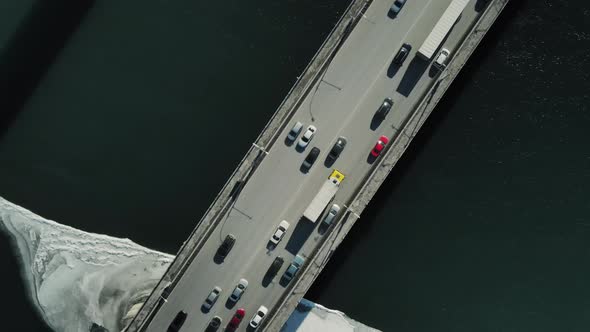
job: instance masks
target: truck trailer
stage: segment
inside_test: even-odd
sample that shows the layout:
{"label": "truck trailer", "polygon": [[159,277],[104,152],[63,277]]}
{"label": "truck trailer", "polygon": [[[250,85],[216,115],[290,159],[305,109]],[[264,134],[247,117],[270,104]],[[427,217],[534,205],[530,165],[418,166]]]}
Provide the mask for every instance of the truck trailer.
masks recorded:
{"label": "truck trailer", "polygon": [[439,47],[441,43],[453,26],[466,6],[469,2],[469,0],[453,0],[438,21],[418,51],[418,54],[422,56],[426,60],[430,60],[435,52]]}
{"label": "truck trailer", "polygon": [[345,176],[340,172],[338,170],[334,169],[330,176],[322,186],[305,211],[303,215],[304,217],[314,223],[315,223],[337,192],[341,183]]}

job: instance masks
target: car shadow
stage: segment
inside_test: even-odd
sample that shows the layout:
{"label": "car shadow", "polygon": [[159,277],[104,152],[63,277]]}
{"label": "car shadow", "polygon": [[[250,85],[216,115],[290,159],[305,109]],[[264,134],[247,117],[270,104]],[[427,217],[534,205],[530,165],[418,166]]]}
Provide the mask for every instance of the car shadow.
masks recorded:
{"label": "car shadow", "polygon": [[331,168],[334,163],[335,163],[336,159],[332,159],[331,157],[327,156],[324,161],[324,163],[323,163],[325,167],[330,168]]}
{"label": "car shadow", "polygon": [[490,0],[477,0],[474,7],[474,10],[479,13],[480,12],[484,10],[487,5],[489,1]]}
{"label": "car shadow", "polygon": [[227,300],[226,299],[225,307],[228,309],[233,309],[235,306],[237,302],[235,302],[229,299],[229,296]]}
{"label": "car shadow", "polygon": [[373,131],[375,131],[381,124],[385,119],[385,117],[381,117],[376,114],[378,113],[375,113],[372,118],[370,124],[370,129]]}
{"label": "car shadow", "polygon": [[404,74],[400,82],[396,91],[406,97],[408,97],[411,92],[414,88],[417,83],[422,76],[428,66],[428,62],[422,59],[415,55],[410,62],[407,69]]}
{"label": "car shadow", "polygon": [[274,250],[276,247],[277,246],[273,243],[269,241],[268,240],[266,247],[267,250],[269,250],[269,252]]}
{"label": "car shadow", "polygon": [[324,235],[329,229],[331,225],[327,224],[323,222],[320,222],[320,225],[318,227],[318,232],[320,235]]}
{"label": "car shadow", "polygon": [[283,287],[287,287],[288,285],[288,284],[293,280],[289,281],[285,278],[283,277],[285,276],[281,276],[280,280],[279,281],[279,285]]}
{"label": "car shadow", "polygon": [[367,163],[372,164],[373,164],[378,157],[374,157],[370,152],[367,158]]}
{"label": "car shadow", "polygon": [[387,17],[391,19],[395,19],[396,18],[398,14],[393,12],[390,10],[388,10],[387,15]]}
{"label": "car shadow", "polygon": [[[308,173],[311,168],[312,167],[306,167],[306,166],[302,164],[304,163],[301,164],[299,169],[301,173],[306,174]],[[313,167],[313,164],[312,165]]]}
{"label": "car shadow", "polygon": [[274,278],[274,276],[269,274],[268,271],[263,277],[261,285],[265,288],[268,287]]}
{"label": "car shadow", "polygon": [[441,73],[442,70],[437,67],[436,65],[432,64],[430,67],[428,75],[431,78],[433,78],[437,76]]}
{"label": "car shadow", "polygon": [[225,257],[223,257],[217,253],[216,253],[213,258],[214,263],[218,264],[219,265],[223,263],[225,259]]}
{"label": "car shadow", "polygon": [[307,147],[308,146],[301,148],[303,147],[301,147],[298,145],[296,145],[295,148],[296,151],[300,153],[306,152],[305,151]]}
{"label": "car shadow", "polygon": [[292,146],[294,144],[295,140],[292,140],[287,137],[285,137],[284,142],[285,145],[288,146]]}
{"label": "car shadow", "polygon": [[387,70],[387,77],[389,78],[393,78],[397,73],[401,67],[402,64],[397,64],[393,62],[392,60]]}

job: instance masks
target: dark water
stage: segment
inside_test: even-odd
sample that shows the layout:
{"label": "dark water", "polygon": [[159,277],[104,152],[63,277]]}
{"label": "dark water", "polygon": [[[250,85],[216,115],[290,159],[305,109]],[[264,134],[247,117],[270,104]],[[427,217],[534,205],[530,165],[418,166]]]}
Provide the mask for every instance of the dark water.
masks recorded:
{"label": "dark water", "polygon": [[[310,292],[307,297],[384,331],[587,331],[590,326],[590,207],[588,195],[590,184],[590,126],[588,81],[590,73],[590,6],[579,0],[566,2],[513,1],[460,76]],[[0,71],[4,73],[15,67],[36,70],[2,78],[2,129],[0,140],[0,195],[39,214],[83,230],[130,238],[148,247],[174,254],[346,7],[345,1],[309,1],[215,2],[191,1],[161,2],[95,2],[70,10],[60,10],[63,1],[48,9],[24,1],[0,8],[2,49]],[[8,262],[2,280],[8,283],[2,307],[8,330],[47,331],[26,299],[16,262],[5,239],[1,239],[1,262]],[[38,56],[7,57],[32,49],[22,46],[37,42],[35,37],[44,41]],[[62,22],[51,29],[41,29],[30,22]],[[10,85],[6,78],[27,77]],[[16,30],[23,41],[10,40]]]}

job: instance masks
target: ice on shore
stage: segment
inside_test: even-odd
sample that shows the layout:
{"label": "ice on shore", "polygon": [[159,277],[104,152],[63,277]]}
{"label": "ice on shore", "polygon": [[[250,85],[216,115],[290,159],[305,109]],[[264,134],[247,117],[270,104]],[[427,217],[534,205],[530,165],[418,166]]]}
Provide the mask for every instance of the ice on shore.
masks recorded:
{"label": "ice on shore", "polygon": [[[11,238],[21,265],[21,271],[28,287],[30,300],[34,303],[40,315],[55,332],[89,332],[93,324],[101,326],[111,332],[120,332],[124,327],[124,317],[132,306],[142,302],[155,286],[173,259],[173,256],[145,248],[129,240],[86,232],[48,220],[31,212],[0,197],[0,226]],[[352,331],[378,331],[367,327],[347,317],[343,313],[325,308],[308,301],[303,300],[283,328],[283,332],[296,331],[300,332],[313,331],[339,332]]]}
{"label": "ice on shore", "polygon": [[291,315],[280,332],[315,332],[319,331],[326,332],[379,332],[379,330],[369,327],[348,317],[342,312],[326,308],[321,305],[312,302],[305,299],[302,299],[296,309]]}

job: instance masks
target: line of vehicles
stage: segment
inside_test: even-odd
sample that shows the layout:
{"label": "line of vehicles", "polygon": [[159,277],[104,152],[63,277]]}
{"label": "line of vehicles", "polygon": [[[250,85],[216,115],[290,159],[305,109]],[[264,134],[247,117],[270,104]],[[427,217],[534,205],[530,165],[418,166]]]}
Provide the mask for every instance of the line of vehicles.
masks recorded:
{"label": "line of vehicles", "polygon": [[[285,271],[281,279],[283,286],[287,286],[297,274],[305,262],[305,258],[298,253]],[[216,252],[214,258],[219,264],[228,256],[235,244],[237,239],[235,235],[228,233]],[[324,190],[320,190],[310,205],[309,209],[316,209],[319,216],[336,192],[331,189],[328,191]],[[269,239],[269,249],[274,249],[284,237],[290,227],[290,223],[283,219],[278,225],[274,232]],[[221,287],[215,286],[205,299],[201,307],[202,313],[207,313],[215,306],[223,291]],[[240,300],[247,290],[249,283],[245,278],[241,278],[236,285],[228,298],[228,302],[234,305]],[[238,308],[225,328],[225,331],[233,331],[237,329],[245,316],[246,313],[244,308]],[[270,280],[274,279],[278,272],[282,267],[284,263],[283,257],[277,256],[272,262],[263,279]],[[256,330],[268,312],[268,308],[263,305],[261,305],[249,322],[249,329]],[[178,332],[186,319],[188,313],[180,311],[169,326],[168,332]],[[330,225],[336,217],[341,208],[334,203],[324,219],[325,224]],[[214,316],[210,321],[205,331],[216,331],[222,326],[222,319],[218,316]],[[339,184],[344,179],[344,175],[335,169],[325,184]],[[314,223],[317,217],[312,220],[309,215],[304,216]]]}
{"label": "line of vehicles", "polygon": [[[418,56],[425,60],[430,60],[462,13],[469,0],[452,0],[449,5],[417,52]],[[319,218],[333,199],[345,177],[343,173],[334,169],[312,200],[303,213],[303,217],[312,223],[316,223]],[[285,138],[288,145],[296,142],[296,149],[303,152],[312,141],[317,132],[317,128],[313,125],[309,125],[297,141],[305,125],[297,120]],[[305,257],[297,253],[294,258],[281,277],[284,287],[294,278],[305,263]],[[215,260],[219,263],[223,262],[234,246],[237,238],[232,234],[228,234],[215,253]],[[290,223],[286,220],[282,220],[269,238],[268,248],[272,250],[278,245],[290,228]],[[345,137],[339,136],[326,157],[326,166],[330,165],[337,160],[345,148],[348,142]],[[240,278],[227,300],[235,305],[240,300],[247,290],[249,283],[245,278]],[[223,292],[219,286],[215,286],[208,295],[202,305],[202,311],[206,313],[212,309]],[[321,153],[320,147],[312,147],[303,161],[301,168],[303,172],[309,171]],[[276,256],[264,276],[265,281],[274,279],[286,261],[280,256]],[[268,313],[268,308],[261,304],[248,323],[251,330],[256,330]],[[245,308],[238,308],[226,326],[225,331],[233,331],[237,329],[246,315]],[[401,66],[412,51],[412,45],[404,42],[394,57],[392,62],[396,65]],[[394,103],[390,97],[384,99],[382,103],[375,113],[375,118],[381,122],[388,115]],[[372,158],[378,158],[389,142],[389,137],[381,135],[369,153]],[[432,65],[440,70],[444,69],[451,53],[447,48],[441,48]],[[322,227],[330,227],[342,208],[337,204],[332,204],[322,222]],[[169,327],[167,332],[178,332],[187,318],[187,312],[179,311]],[[395,0],[389,10],[389,17],[395,18],[408,0]],[[218,316],[213,316],[205,331],[216,331],[222,326],[222,319]]]}
{"label": "line of vehicles", "polygon": [[[439,19],[419,49],[417,53],[421,58],[427,61],[431,59],[458,19],[470,0],[453,0]],[[437,55],[433,64],[437,69],[442,70],[446,65],[451,53],[447,48],[442,48]],[[392,62],[397,65],[401,65],[405,60],[412,49],[411,45],[405,43],[400,47]],[[395,0],[389,11],[390,17],[394,18],[401,10],[407,0]]]}

